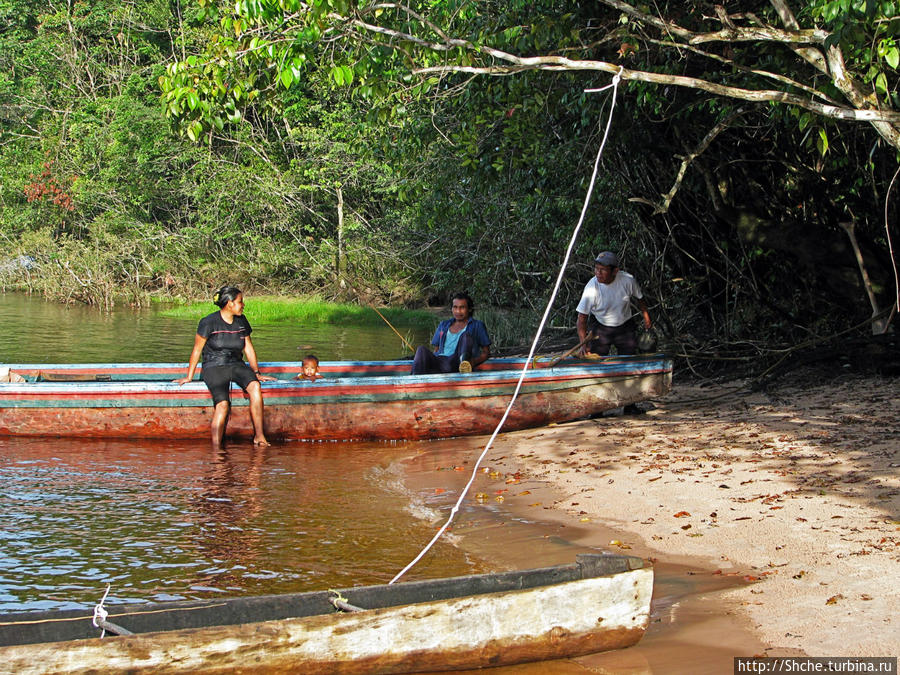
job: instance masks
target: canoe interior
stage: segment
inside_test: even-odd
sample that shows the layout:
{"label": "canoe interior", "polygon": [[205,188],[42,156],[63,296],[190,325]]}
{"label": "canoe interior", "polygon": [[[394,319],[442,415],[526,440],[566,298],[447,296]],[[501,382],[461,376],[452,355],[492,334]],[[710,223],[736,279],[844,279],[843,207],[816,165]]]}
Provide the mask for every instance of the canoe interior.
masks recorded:
{"label": "canoe interior", "polygon": [[[531,589],[584,579],[607,576],[642,568],[645,563],[638,557],[597,554],[578,554],[575,563],[545,568],[353,588],[292,594],[213,600],[114,606],[107,606],[107,620],[136,634],[194,628],[236,625],[328,614],[336,612],[330,601],[338,593],[352,605],[365,609],[379,609],[508,591]],[[99,629],[93,626],[93,609],[59,611],[23,612],[0,615],[0,646],[59,642],[99,637]]]}
{"label": "canoe interior", "polygon": [[[175,363],[88,363],[84,364],[8,364],[11,371],[19,374],[28,382],[74,383],[79,382],[170,382],[184,376],[188,364]],[[320,363],[320,374],[329,379],[408,376],[412,363],[409,359],[390,361],[341,361]],[[603,364],[614,367],[633,362],[664,358],[663,355],[641,355],[639,356],[609,357],[599,360],[568,358],[554,365],[558,368]],[[263,372],[280,380],[292,380],[302,369],[302,362],[269,362],[259,364]],[[519,370],[523,367],[526,359],[514,358],[495,358],[481,365],[475,372],[487,372]],[[532,369],[546,368],[552,362],[538,359],[533,361]],[[194,379],[200,381],[201,364]]]}

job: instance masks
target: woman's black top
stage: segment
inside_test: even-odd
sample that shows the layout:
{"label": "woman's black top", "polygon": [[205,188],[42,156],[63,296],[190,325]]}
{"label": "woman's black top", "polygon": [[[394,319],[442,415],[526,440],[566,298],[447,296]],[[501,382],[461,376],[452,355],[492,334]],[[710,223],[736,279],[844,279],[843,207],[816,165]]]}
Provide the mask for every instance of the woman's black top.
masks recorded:
{"label": "woman's black top", "polygon": [[221,313],[217,311],[200,320],[196,333],[207,340],[202,351],[202,361],[205,366],[217,366],[243,362],[243,354],[245,339],[251,334],[252,330],[248,320],[242,315],[235,315],[230,325],[222,318]]}

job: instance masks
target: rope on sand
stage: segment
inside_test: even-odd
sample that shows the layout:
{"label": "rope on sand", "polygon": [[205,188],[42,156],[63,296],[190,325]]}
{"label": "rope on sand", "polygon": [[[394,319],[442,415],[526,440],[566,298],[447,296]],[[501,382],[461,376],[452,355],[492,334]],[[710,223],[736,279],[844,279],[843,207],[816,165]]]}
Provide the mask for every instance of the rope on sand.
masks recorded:
{"label": "rope on sand", "polygon": [[521,389],[527,371],[534,357],[537,345],[544,328],[554,301],[557,295],[576,241],[582,227],[598,174],[600,160],[605,146],[613,117],[616,95],[622,71],[621,67],[619,72],[614,76],[610,85],[597,89],[586,89],[586,93],[600,92],[613,88],[609,113],[600,147],[596,157],[590,182],[578,222],[572,234],[552,292],[547,304],[510,401],[504,413],[475,464],[470,478],[452,509],[447,520],[430,541],[415,558],[392,579],[389,584],[395,583],[424,556],[449,527],[468,491],[476,478],[481,463],[491,447],[497,435],[505,423]]}

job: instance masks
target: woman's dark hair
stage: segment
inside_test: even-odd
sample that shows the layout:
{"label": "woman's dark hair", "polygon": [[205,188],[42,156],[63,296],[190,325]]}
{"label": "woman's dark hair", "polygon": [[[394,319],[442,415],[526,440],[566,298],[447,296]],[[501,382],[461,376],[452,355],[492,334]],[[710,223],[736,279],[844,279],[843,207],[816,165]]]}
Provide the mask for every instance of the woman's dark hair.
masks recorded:
{"label": "woman's dark hair", "polygon": [[242,291],[238,288],[234,286],[227,286],[227,285],[220,288],[213,297],[214,304],[223,309],[227,303],[236,299],[238,295],[242,295]]}
{"label": "woman's dark hair", "polygon": [[474,313],[475,306],[473,301],[469,294],[465,291],[461,291],[454,294],[451,299],[451,305],[453,300],[466,300],[469,312],[469,316],[472,316]]}

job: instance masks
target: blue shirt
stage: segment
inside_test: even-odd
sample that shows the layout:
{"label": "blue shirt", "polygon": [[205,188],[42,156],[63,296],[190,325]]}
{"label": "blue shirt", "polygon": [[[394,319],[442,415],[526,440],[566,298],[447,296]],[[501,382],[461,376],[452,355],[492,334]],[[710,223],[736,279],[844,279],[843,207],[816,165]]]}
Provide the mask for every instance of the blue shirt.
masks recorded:
{"label": "blue shirt", "polygon": [[[474,346],[473,357],[480,353],[482,348],[490,345],[491,341],[488,335],[485,324],[479,320],[470,318],[464,331],[468,333],[474,342]],[[436,354],[444,354],[444,347],[450,327],[455,320],[451,318],[443,321],[439,324],[432,339],[431,344],[438,347]],[[457,334],[457,339],[462,336],[463,331]]]}

